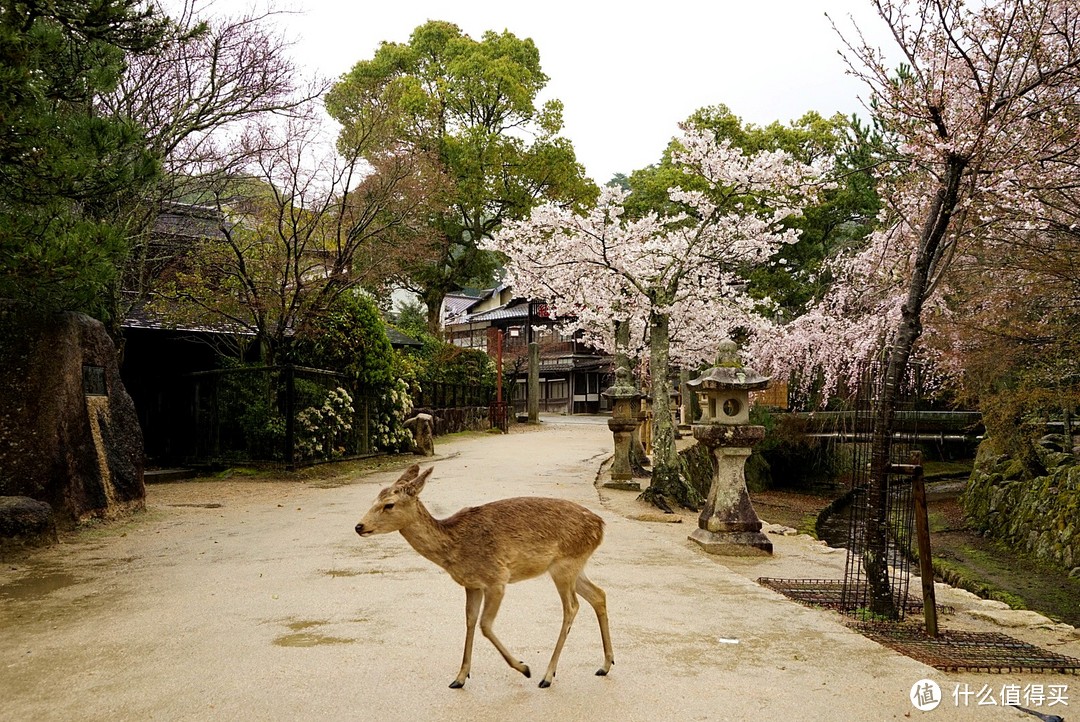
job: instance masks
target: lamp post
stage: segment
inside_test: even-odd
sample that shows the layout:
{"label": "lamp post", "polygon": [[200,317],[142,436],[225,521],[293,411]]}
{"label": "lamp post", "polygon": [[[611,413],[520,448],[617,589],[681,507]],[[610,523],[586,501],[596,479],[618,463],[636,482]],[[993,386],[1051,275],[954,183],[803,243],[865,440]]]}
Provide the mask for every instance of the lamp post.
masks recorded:
{"label": "lamp post", "polygon": [[614,438],[614,456],[610,474],[610,480],[604,483],[604,487],[627,490],[640,491],[640,483],[634,479],[630,457],[631,434],[641,421],[636,410],[642,395],[630,379],[630,373],[625,367],[619,366],[615,372],[616,381],[614,385],[602,393],[612,400],[612,418],[607,421]]}
{"label": "lamp post", "polygon": [[764,438],[765,427],[749,425],[749,391],[767,388],[770,379],[747,367],[741,365],[734,342],[725,341],[721,343],[716,365],[688,384],[698,390],[702,408],[702,419],[692,427],[693,436],[713,453],[715,460],[713,477],[705,506],[699,518],[699,528],[688,537],[709,553],[736,556],[772,555],[773,544],[761,530],[762,524],[754,510],[746,487],[744,468],[753,446]]}

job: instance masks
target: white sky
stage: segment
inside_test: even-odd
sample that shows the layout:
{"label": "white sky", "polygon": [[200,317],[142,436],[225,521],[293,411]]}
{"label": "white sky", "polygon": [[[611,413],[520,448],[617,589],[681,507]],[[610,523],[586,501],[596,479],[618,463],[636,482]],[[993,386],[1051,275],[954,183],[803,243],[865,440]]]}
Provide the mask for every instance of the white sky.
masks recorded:
{"label": "white sky", "polygon": [[[282,0],[276,6],[299,13],[282,18],[285,34],[295,40],[294,55],[302,66],[333,79],[348,71],[355,62],[371,57],[381,41],[407,42],[412,30],[430,19],[451,21],[477,40],[487,30],[508,30],[520,37],[531,37],[539,49],[542,67],[551,80],[542,99],[553,97],[564,102],[564,135],[572,141],[580,161],[594,180],[604,184],[615,172],[629,172],[657,161],[679,123],[699,107],[723,103],[746,122],[764,125],[776,120],[786,123],[813,109],[823,114],[862,112],[860,83],[848,75],[838,50],[843,46],[829,19],[850,38],[853,16],[866,36],[885,44],[881,23],[866,0],[673,0],[633,3],[602,0],[552,0],[537,2],[470,0],[450,3],[433,0]],[[214,11],[234,15],[253,7],[265,8],[265,0],[214,0]]]}

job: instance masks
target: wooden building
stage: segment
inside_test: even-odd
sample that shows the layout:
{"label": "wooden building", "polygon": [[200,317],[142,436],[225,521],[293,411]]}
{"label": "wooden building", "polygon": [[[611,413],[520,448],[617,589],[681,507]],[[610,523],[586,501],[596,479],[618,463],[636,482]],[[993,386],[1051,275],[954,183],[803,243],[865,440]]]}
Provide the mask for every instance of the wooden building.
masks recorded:
{"label": "wooden building", "polygon": [[600,393],[612,383],[612,358],[586,345],[573,335],[567,335],[548,315],[543,303],[514,296],[512,288],[502,286],[481,291],[449,294],[444,301],[442,312],[443,327],[448,341],[460,347],[484,350],[495,361],[501,345],[504,373],[515,377],[513,392],[509,397],[518,412],[525,412],[530,334],[540,347],[540,394],[539,407],[542,412],[566,414],[610,412],[610,404]]}

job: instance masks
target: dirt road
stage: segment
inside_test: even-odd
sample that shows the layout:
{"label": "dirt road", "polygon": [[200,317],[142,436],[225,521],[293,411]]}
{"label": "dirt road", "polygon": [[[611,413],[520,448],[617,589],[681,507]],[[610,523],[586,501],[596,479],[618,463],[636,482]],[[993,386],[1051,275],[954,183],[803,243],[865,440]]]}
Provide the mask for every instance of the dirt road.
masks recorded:
{"label": "dirt road", "polygon": [[[607,538],[590,564],[590,577],[608,592],[616,663],[608,678],[593,676],[603,657],[595,619],[585,604],[569,637],[553,687],[544,691],[506,666],[491,645],[478,636],[471,678],[463,690],[447,689],[459,665],[464,634],[464,593],[445,573],[415,553],[398,534],[359,540],[352,528],[380,487],[396,478],[396,472],[310,482],[202,481],[150,486],[147,513],[130,522],[80,534],[61,545],[0,566],[0,718],[7,720],[371,720],[707,720],[738,719],[856,720],[919,717],[908,696],[918,679],[934,678],[947,692],[957,683],[1046,682],[1047,678],[944,674],[878,646],[843,626],[833,613],[801,607],[751,582],[756,572],[746,561],[731,567],[687,543],[688,525],[653,524],[627,519],[628,497],[600,499],[593,482],[612,440],[604,425],[548,423],[538,433],[472,436],[438,444],[436,470],[422,496],[435,517],[507,495],[545,495],[573,499],[599,512],[607,522]],[[561,608],[550,580],[542,578],[509,587],[496,626],[502,642],[535,670],[543,670],[559,630]],[[957,707],[947,699],[935,714],[941,719],[1033,719],[1007,708]]]}

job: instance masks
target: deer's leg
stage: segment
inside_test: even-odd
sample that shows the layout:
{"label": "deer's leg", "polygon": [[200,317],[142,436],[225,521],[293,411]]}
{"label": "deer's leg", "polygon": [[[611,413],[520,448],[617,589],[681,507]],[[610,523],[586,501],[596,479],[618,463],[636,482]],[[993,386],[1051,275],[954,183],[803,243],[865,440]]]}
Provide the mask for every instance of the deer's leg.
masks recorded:
{"label": "deer's leg", "polygon": [[563,611],[563,622],[557,642],[545,674],[538,686],[542,688],[550,687],[562,649],[579,607],[575,591],[576,582],[584,565],[584,560],[562,560],[554,564],[549,571],[561,598]]}
{"label": "deer's leg", "polygon": [[596,614],[599,624],[602,639],[604,654],[604,665],[595,673],[599,676],[606,676],[614,662],[613,653],[610,637],[605,592],[589,580],[584,573],[580,573],[576,582],[576,592],[592,606]]}
{"label": "deer's leg", "polygon": [[466,634],[464,652],[461,667],[456,678],[449,686],[453,689],[462,688],[470,672],[475,629],[480,613],[482,600],[484,599],[484,591],[480,589],[474,589],[466,588]]}
{"label": "deer's leg", "polygon": [[505,590],[505,585],[492,585],[485,590],[483,610],[480,620],[480,628],[485,637],[489,639],[502,656],[509,666],[523,674],[527,679],[532,675],[529,668],[524,662],[515,659],[496,637],[493,631],[493,623],[498,612]]}

